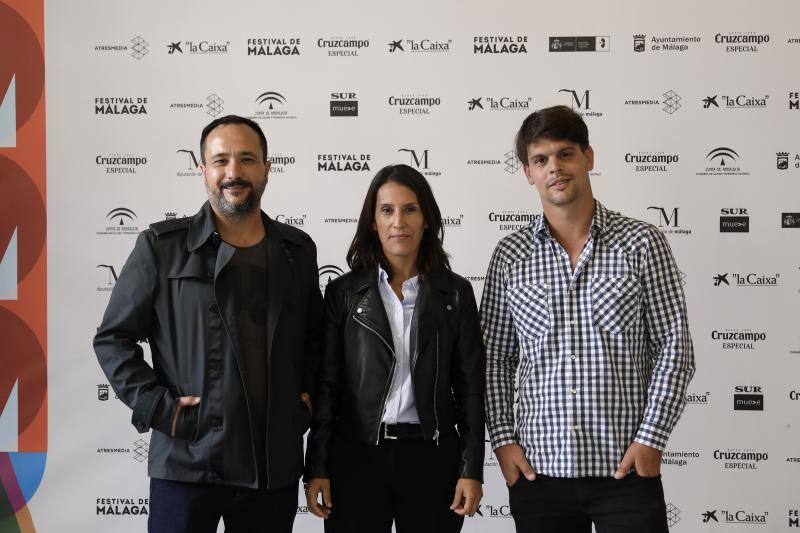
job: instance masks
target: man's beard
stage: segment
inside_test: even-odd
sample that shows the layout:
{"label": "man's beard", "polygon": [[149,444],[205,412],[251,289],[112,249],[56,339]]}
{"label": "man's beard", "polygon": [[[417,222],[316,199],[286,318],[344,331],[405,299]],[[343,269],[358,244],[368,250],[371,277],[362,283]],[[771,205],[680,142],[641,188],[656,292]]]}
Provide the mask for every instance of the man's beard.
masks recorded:
{"label": "man's beard", "polygon": [[[230,219],[239,219],[259,207],[261,197],[264,191],[264,187],[257,189],[251,184],[239,178],[227,181],[225,181],[216,189],[212,189],[206,182],[206,187],[209,199],[217,212]],[[225,198],[224,189],[233,186],[242,186],[247,187],[246,197],[237,203],[232,203]]]}

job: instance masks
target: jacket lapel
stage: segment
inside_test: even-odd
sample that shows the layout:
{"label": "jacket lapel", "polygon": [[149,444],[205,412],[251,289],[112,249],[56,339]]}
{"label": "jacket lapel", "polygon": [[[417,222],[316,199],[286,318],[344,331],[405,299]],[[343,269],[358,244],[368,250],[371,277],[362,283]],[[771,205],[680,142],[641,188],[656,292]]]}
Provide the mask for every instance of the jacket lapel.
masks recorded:
{"label": "jacket lapel", "polygon": [[354,320],[369,329],[375,334],[379,336],[391,351],[394,352],[394,345],[391,330],[384,306],[377,283],[377,272],[370,271],[361,274],[362,278],[359,290],[363,295],[352,310]]}
{"label": "jacket lapel", "polygon": [[448,291],[447,285],[444,277],[433,275],[422,279],[419,299],[414,313],[419,313],[416,350],[418,354],[422,354],[428,344],[445,321],[445,302],[444,297]]}
{"label": "jacket lapel", "polygon": [[266,337],[268,358],[271,355],[274,337],[281,313],[284,307],[289,287],[293,285],[292,280],[295,270],[290,266],[293,261],[289,250],[285,244],[279,231],[275,231],[275,224],[270,224],[267,235],[268,243],[267,302],[267,328]]}

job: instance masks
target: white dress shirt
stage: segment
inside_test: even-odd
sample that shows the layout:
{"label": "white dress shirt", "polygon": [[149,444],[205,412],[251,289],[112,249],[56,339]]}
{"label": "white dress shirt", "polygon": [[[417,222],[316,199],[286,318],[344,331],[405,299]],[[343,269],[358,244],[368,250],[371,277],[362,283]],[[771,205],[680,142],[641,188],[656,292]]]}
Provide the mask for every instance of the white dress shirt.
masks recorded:
{"label": "white dress shirt", "polygon": [[419,278],[416,276],[405,281],[402,286],[403,301],[399,299],[389,283],[387,273],[379,266],[378,277],[378,285],[392,334],[396,364],[382,419],[386,424],[407,423],[419,423],[412,381],[412,376],[416,344],[416,324],[412,326],[413,316],[419,290]]}

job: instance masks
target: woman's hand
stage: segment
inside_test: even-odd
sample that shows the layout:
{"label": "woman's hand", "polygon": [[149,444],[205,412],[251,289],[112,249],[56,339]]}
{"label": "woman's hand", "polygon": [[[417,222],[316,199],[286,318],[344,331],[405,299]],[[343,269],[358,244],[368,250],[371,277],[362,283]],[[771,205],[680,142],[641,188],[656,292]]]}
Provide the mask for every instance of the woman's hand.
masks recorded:
{"label": "woman's hand", "polygon": [[[313,514],[321,518],[328,518],[331,512],[332,504],[330,489],[330,480],[327,478],[313,478],[308,483],[306,489],[307,506],[309,511]],[[321,491],[322,495],[322,504],[317,500]]]}
{"label": "woman's hand", "polygon": [[455,513],[462,516],[473,516],[483,495],[481,482],[473,479],[460,478],[457,483],[454,498],[450,508]]}

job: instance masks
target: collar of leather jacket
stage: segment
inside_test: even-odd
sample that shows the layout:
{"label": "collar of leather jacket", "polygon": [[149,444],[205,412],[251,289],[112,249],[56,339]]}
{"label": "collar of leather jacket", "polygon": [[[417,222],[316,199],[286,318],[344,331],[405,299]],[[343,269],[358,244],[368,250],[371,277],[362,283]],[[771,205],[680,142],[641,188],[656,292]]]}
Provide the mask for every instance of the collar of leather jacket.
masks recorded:
{"label": "collar of leather jacket", "polygon": [[[458,300],[447,272],[441,272],[420,277],[420,289],[418,299],[414,313],[417,321],[417,349],[420,353],[433,338],[450,313],[454,312]],[[388,346],[393,346],[392,336],[388,320],[378,286],[378,275],[376,270],[355,273],[352,285],[354,292],[361,296],[354,299],[353,312],[361,308],[360,317],[370,323]]]}

